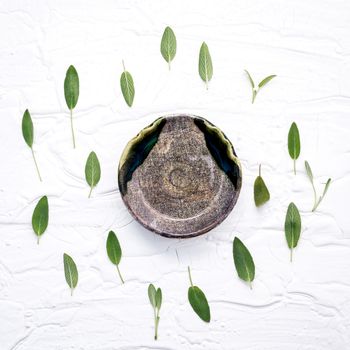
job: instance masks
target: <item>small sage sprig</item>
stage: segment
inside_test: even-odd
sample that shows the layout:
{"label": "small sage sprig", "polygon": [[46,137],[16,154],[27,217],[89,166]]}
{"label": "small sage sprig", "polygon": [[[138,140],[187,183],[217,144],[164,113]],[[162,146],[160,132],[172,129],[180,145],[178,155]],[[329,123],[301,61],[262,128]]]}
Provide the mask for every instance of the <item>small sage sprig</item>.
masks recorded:
{"label": "small sage sprig", "polygon": [[65,277],[67,283],[71,290],[71,295],[73,295],[73,292],[78,282],[78,271],[76,265],[74,261],[68,254],[64,253],[63,256],[64,269]]}
{"label": "small sage sprig", "polygon": [[255,265],[252,257],[249,251],[243,243],[238,237],[235,237],[233,243],[233,257],[235,266],[239,277],[243,280],[249,283],[250,289],[252,289],[252,282],[255,277]]}
{"label": "small sage sprig", "polygon": [[88,198],[92,197],[91,196],[92,190],[98,183],[100,179],[101,173],[100,165],[99,161],[95,152],[91,152],[88,157],[86,162],[85,171],[85,176],[86,180],[90,187],[90,190]]}
{"label": "small sage sprig", "polygon": [[261,163],[259,166],[259,174],[254,183],[254,197],[255,205],[258,207],[262,205],[267,202],[270,198],[270,194],[266,185],[262,177],[261,176]]}
{"label": "small sage sprig", "polygon": [[300,142],[300,137],[298,128],[296,123],[294,121],[291,125],[288,135],[288,149],[290,157],[293,159],[293,168],[295,176],[296,174],[296,161],[298,158],[300,154],[300,147],[301,149]]}
{"label": "small sage sprig", "polygon": [[205,42],[203,42],[200,49],[199,58],[199,74],[201,78],[205,83],[206,85],[207,90],[208,88],[208,84],[211,79],[212,79],[213,73],[213,68],[212,61],[208,46]]}
{"label": "small sage sprig", "polygon": [[38,202],[33,212],[32,219],[32,226],[34,231],[37,236],[37,242],[39,245],[40,238],[47,228],[49,219],[49,209],[47,196],[43,196]]}
{"label": "small sage sprig", "polygon": [[316,190],[314,184],[314,180],[312,171],[310,166],[308,162],[306,160],[305,163],[305,168],[308,176],[312,185],[313,190],[314,194],[314,204],[312,209],[313,213],[317,208],[325,196],[327,192],[331,182],[331,178],[328,179],[325,185],[324,190],[322,195],[318,197],[316,193]]}
{"label": "small sage sprig", "polygon": [[154,311],[154,318],[155,328],[154,339],[157,340],[158,336],[158,329],[160,317],[159,314],[162,302],[162,292],[160,288],[156,289],[153,284],[150,284],[148,288],[148,295],[149,299]]}
{"label": "small sage sprig", "polygon": [[301,219],[299,211],[295,204],[291,202],[288,207],[285,220],[285,234],[288,246],[290,250],[290,260],[292,263],[293,257],[293,249],[297,246],[301,231]]}
{"label": "small sage sprig", "polygon": [[210,310],[209,305],[207,299],[205,295],[199,287],[193,285],[193,283],[191,275],[190,267],[188,265],[188,271],[190,283],[191,285],[188,290],[188,299],[192,308],[195,312],[202,320],[206,322],[210,322]]}
{"label": "small sage sprig", "polygon": [[114,265],[116,265],[118,273],[122,283],[124,283],[124,281],[121,274],[119,269],[119,265],[122,255],[122,251],[117,237],[113,231],[110,231],[107,238],[106,247],[107,253],[110,260]]}
{"label": "small sage sprig", "polygon": [[171,62],[174,58],[176,54],[177,44],[176,38],[174,33],[172,29],[168,26],[167,26],[164,31],[161,41],[161,45],[160,50],[163,57],[168,64],[169,70],[171,69]]}
{"label": "small sage sprig", "polygon": [[125,68],[124,61],[122,61],[123,67],[123,73],[121,74],[120,81],[121,90],[125,100],[128,106],[131,107],[133,103],[135,92],[133,79],[131,75]]}
{"label": "small sage sprig", "polygon": [[257,94],[260,90],[263,87],[277,75],[270,75],[265,78],[261,81],[260,82],[256,88],[255,85],[255,84],[250,74],[246,69],[245,71],[246,73],[250,82],[252,90],[252,104],[253,104],[257,95]]}
{"label": "small sage sprig", "polygon": [[78,101],[79,93],[79,79],[78,74],[74,66],[72,64],[68,69],[66,73],[66,75],[64,83],[64,91],[66,103],[70,111],[71,128],[73,143],[73,148],[75,148],[76,147],[74,130],[73,125],[73,110],[75,107]]}
{"label": "small sage sprig", "polygon": [[32,120],[29,112],[28,109],[26,109],[23,116],[22,121],[22,131],[23,137],[27,145],[30,147],[33,158],[37,172],[40,181],[43,181],[42,180],[38,166],[33,149],[34,134],[34,130]]}

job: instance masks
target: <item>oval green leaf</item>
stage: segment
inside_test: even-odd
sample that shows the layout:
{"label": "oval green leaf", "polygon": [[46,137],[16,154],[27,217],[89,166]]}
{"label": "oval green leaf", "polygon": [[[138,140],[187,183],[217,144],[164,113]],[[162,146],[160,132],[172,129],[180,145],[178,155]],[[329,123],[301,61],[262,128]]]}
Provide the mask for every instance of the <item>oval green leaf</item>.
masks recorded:
{"label": "oval green leaf", "polygon": [[79,79],[78,74],[74,66],[72,64],[68,69],[66,73],[66,75],[64,83],[64,91],[66,103],[68,108],[71,110],[76,106],[78,100],[79,94]]}
{"label": "oval green leaf", "polygon": [[277,76],[275,75],[272,75],[268,76],[261,81],[258,85],[259,88],[262,88],[264,86],[275,77]]}
{"label": "oval green leaf", "polygon": [[207,90],[208,88],[208,82],[212,79],[213,73],[213,67],[211,57],[208,46],[205,42],[203,42],[200,49],[199,58],[199,74],[202,79],[206,84]]}
{"label": "oval green leaf", "polygon": [[106,247],[108,256],[111,262],[116,265],[119,265],[121,259],[122,253],[118,238],[117,237],[113,231],[110,231],[107,238]]}
{"label": "oval green leaf", "polygon": [[156,308],[159,310],[161,308],[162,300],[162,292],[160,288],[158,288],[156,292],[155,298]]}
{"label": "oval green leaf", "polygon": [[300,153],[300,137],[298,128],[295,122],[294,121],[291,125],[288,135],[288,149],[290,157],[294,160],[294,174],[296,174],[295,162],[298,157],[299,157]]}
{"label": "oval green leaf", "polygon": [[47,196],[43,196],[38,202],[34,210],[32,217],[32,226],[34,231],[38,238],[37,239],[38,244],[39,242],[40,236],[44,233],[48,225],[49,216],[49,212],[48,201]]}
{"label": "oval green leaf", "polygon": [[74,261],[68,254],[64,253],[63,256],[65,278],[68,285],[71,289],[71,296],[73,293],[73,289],[77,286],[78,280],[78,271],[76,265]]}
{"label": "oval green leaf", "polygon": [[120,80],[120,84],[123,96],[128,106],[131,107],[133,103],[135,92],[133,79],[131,75],[128,71],[125,70],[124,61],[123,63],[124,71],[121,75]]}
{"label": "oval green leaf", "polygon": [[305,161],[305,168],[308,176],[312,184],[313,180],[313,174],[310,166],[308,162],[309,161]]}
{"label": "oval green leaf", "polygon": [[261,164],[259,167],[259,175],[256,179],[254,183],[254,198],[255,204],[257,207],[262,205],[267,202],[270,198],[270,195],[267,187],[262,177],[261,176]]}
{"label": "oval green leaf", "polygon": [[293,202],[289,204],[285,220],[285,236],[287,241],[288,247],[289,247],[291,252],[290,255],[290,259],[292,262],[293,253],[293,249],[297,246],[300,235],[301,229],[301,219],[298,208],[296,206]]}
{"label": "oval green leaf", "polygon": [[210,310],[208,302],[205,295],[198,286],[190,286],[188,290],[188,299],[192,308],[195,312],[202,320],[206,322],[210,322]]}
{"label": "oval green leaf", "polygon": [[164,31],[161,41],[161,45],[160,50],[163,57],[168,63],[170,70],[170,63],[174,58],[176,54],[177,44],[176,38],[174,33],[172,29],[171,28],[167,26]]}
{"label": "oval green leaf", "polygon": [[89,198],[90,198],[92,190],[98,183],[100,179],[101,173],[100,165],[99,161],[95,152],[91,152],[88,157],[86,162],[85,171],[85,178],[91,189],[90,188]]}
{"label": "oval green leaf", "polygon": [[32,148],[34,137],[34,133],[32,120],[29,112],[27,108],[26,111],[24,113],[22,120],[22,133],[25,141],[27,145],[31,148]]}
{"label": "oval green leaf", "polygon": [[156,290],[153,284],[150,284],[148,288],[148,295],[150,302],[154,309],[155,307],[156,309]]}
{"label": "oval green leaf", "polygon": [[251,283],[254,279],[255,275],[255,265],[252,257],[249,251],[239,238],[235,236],[233,243],[233,257],[235,266],[239,277],[243,280],[249,283],[251,289],[252,288]]}

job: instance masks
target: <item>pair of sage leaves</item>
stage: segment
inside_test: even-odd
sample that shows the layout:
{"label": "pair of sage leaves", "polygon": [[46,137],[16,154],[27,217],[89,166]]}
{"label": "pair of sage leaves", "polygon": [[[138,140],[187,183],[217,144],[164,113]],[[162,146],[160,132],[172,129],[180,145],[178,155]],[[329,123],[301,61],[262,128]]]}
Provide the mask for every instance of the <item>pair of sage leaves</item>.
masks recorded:
{"label": "pair of sage leaves", "polygon": [[277,76],[275,75],[270,75],[266,77],[261,81],[259,83],[257,87],[256,87],[254,82],[250,74],[246,69],[245,71],[248,77],[249,81],[251,85],[252,93],[252,104],[254,103],[257,95],[261,88],[262,88],[269,82],[274,78]]}
{"label": "pair of sage leaves", "polygon": [[148,297],[154,312],[154,321],[155,327],[154,325],[155,330],[154,335],[154,339],[157,340],[158,338],[158,329],[160,318],[159,314],[162,302],[162,292],[160,287],[156,289],[154,285],[150,284],[148,288]]}

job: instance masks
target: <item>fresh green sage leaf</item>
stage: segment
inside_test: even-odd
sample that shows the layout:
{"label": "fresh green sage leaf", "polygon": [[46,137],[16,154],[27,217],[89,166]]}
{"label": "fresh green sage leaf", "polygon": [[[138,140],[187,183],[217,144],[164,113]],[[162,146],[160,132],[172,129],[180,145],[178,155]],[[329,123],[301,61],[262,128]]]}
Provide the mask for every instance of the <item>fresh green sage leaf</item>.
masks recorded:
{"label": "fresh green sage leaf", "polygon": [[329,178],[326,183],[322,197],[323,198],[327,192],[330,184],[331,182],[331,178]]}
{"label": "fresh green sage leaf", "polygon": [[34,231],[37,236],[37,242],[39,245],[40,236],[44,233],[47,228],[49,219],[49,209],[47,196],[43,196],[38,202],[34,210],[32,217],[32,226]]}
{"label": "fresh green sage leaf", "polygon": [[76,265],[74,261],[68,254],[64,253],[63,256],[65,278],[68,285],[71,289],[71,295],[73,295],[73,291],[76,286],[77,286],[78,280],[78,271]]}
{"label": "fresh green sage leaf", "polygon": [[150,302],[154,310],[154,314],[155,330],[154,339],[157,340],[158,336],[158,329],[160,317],[159,316],[162,300],[162,292],[160,288],[156,289],[153,284],[150,284],[148,288],[148,294]]}
{"label": "fresh green sage leaf", "polygon": [[288,246],[290,249],[290,261],[292,261],[293,257],[293,249],[297,246],[301,231],[301,219],[298,208],[296,206],[293,202],[289,204],[285,220],[285,234]]}
{"label": "fresh green sage leaf", "polygon": [[294,174],[296,174],[296,158],[297,160],[300,154],[300,140],[299,131],[297,126],[295,122],[294,121],[291,125],[288,135],[288,149],[290,157],[293,159],[294,169]]}
{"label": "fresh green sage leaf", "polygon": [[262,88],[264,86],[275,77],[277,76],[275,75],[272,75],[268,76],[261,81],[258,85],[259,88]]}
{"label": "fresh green sage leaf", "polygon": [[110,260],[114,265],[116,265],[118,273],[122,283],[124,283],[124,281],[121,274],[119,269],[119,265],[122,255],[122,251],[117,237],[113,231],[110,231],[108,235],[107,241],[106,244],[107,253]]}
{"label": "fresh green sage leaf", "polygon": [[189,277],[191,285],[188,290],[188,299],[190,304],[192,308],[195,312],[202,320],[206,322],[210,322],[210,317],[211,319],[209,305],[207,299],[205,295],[199,287],[193,285],[190,269],[188,266],[188,269]]}
{"label": "fresh green sage leaf", "polygon": [[120,78],[120,84],[123,96],[128,106],[131,107],[133,103],[135,92],[133,79],[131,75],[125,68],[124,61],[123,62],[123,68],[124,70]]}
{"label": "fresh green sage leaf", "polygon": [[267,202],[270,198],[270,195],[267,187],[262,177],[261,176],[261,165],[259,165],[259,175],[256,179],[254,183],[254,197],[255,205],[258,207],[262,205]]}
{"label": "fresh green sage leaf", "polygon": [[308,162],[309,161],[305,161],[305,168],[308,176],[311,182],[313,182],[313,174],[310,166]]}
{"label": "fresh green sage leaf", "polygon": [[88,197],[90,198],[91,196],[92,190],[98,183],[100,179],[101,173],[100,165],[99,161],[95,152],[91,152],[88,157],[87,160],[85,168],[85,176],[86,180],[90,187],[90,192]]}
{"label": "fresh green sage leaf", "polygon": [[23,115],[22,122],[22,131],[23,137],[27,145],[30,147],[37,173],[40,181],[42,181],[42,180],[38,166],[33,148],[34,134],[34,130],[32,121],[31,116],[27,108]]}
{"label": "fresh green sage leaf", "polygon": [[73,143],[73,144],[74,149],[76,145],[75,142],[75,138],[73,124],[73,112],[72,112],[76,105],[79,97],[79,79],[78,74],[74,66],[71,65],[68,69],[66,73],[66,75],[64,83],[64,91],[66,103],[70,111],[71,128]]}
{"label": "fresh green sage leaf", "polygon": [[235,237],[233,243],[233,257],[235,266],[239,277],[243,280],[249,283],[251,289],[252,287],[251,282],[255,279],[255,265],[252,257],[249,251],[243,243],[238,237]]}
{"label": "fresh green sage leaf", "polygon": [[250,82],[252,89],[256,88],[255,87],[254,81],[253,80],[250,74],[246,69],[245,71],[246,73]]}
{"label": "fresh green sage leaf", "polygon": [[170,65],[176,54],[177,44],[176,38],[174,33],[172,29],[168,26],[167,26],[164,31],[161,41],[161,45],[160,50],[163,57],[168,63],[169,71],[171,66],[172,65]]}
{"label": "fresh green sage leaf", "polygon": [[31,117],[29,112],[28,109],[26,109],[23,116],[22,121],[22,133],[25,141],[30,148],[32,148],[34,137],[33,125]]}
{"label": "fresh green sage leaf", "polygon": [[150,302],[154,309],[155,307],[156,309],[156,290],[153,284],[150,284],[148,288],[148,295]]}
{"label": "fresh green sage leaf", "polygon": [[213,67],[211,57],[208,46],[205,42],[203,42],[200,49],[199,58],[199,74],[202,79],[206,84],[206,88],[208,89],[208,82],[212,79],[213,73]]}

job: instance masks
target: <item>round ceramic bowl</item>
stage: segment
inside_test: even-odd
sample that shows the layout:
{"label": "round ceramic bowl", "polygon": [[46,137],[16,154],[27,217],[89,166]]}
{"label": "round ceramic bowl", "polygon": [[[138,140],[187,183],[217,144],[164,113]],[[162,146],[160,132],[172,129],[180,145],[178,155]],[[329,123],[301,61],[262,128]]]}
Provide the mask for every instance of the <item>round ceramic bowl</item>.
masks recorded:
{"label": "round ceramic bowl", "polygon": [[210,230],[223,221],[232,210],[238,198],[242,182],[241,166],[233,147],[231,143],[222,131],[204,118],[181,114],[171,116],[161,117],[140,131],[138,135],[129,141],[121,157],[118,172],[118,184],[123,201],[134,218],[146,228],[163,236],[174,238],[185,238],[197,236]]}

